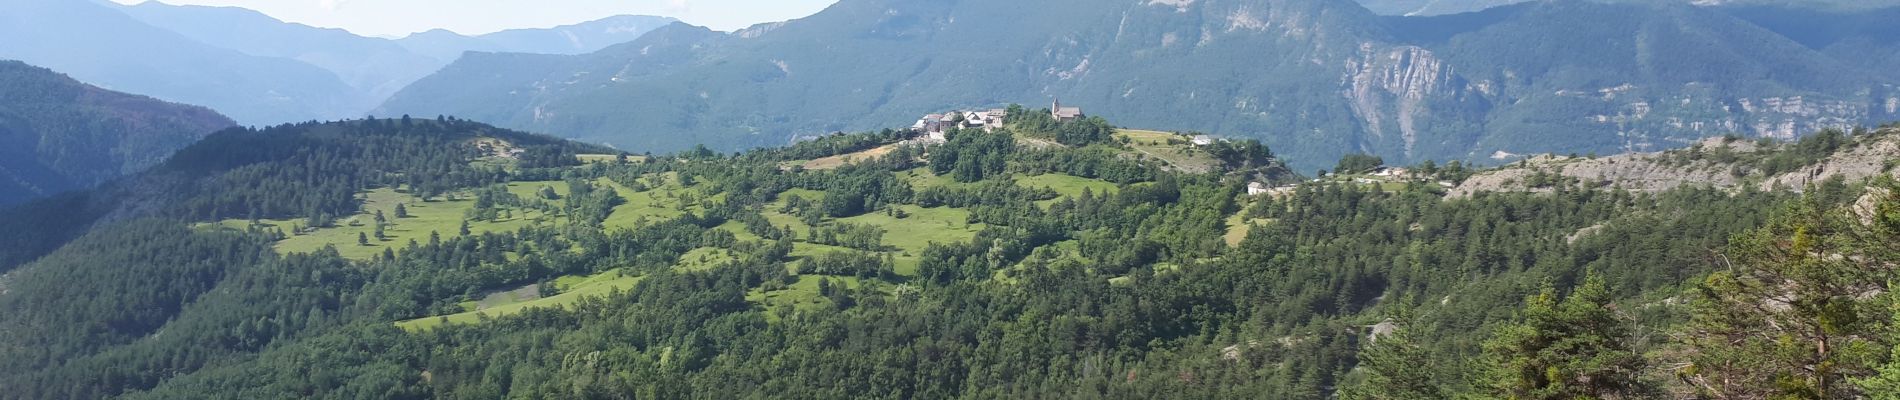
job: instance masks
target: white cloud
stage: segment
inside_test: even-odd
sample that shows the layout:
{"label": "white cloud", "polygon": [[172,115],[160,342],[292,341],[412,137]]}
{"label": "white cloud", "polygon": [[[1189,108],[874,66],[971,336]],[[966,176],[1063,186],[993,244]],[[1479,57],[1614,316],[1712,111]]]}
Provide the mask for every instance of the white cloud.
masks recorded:
{"label": "white cloud", "polygon": [[328,11],[336,11],[345,4],[349,0],[319,0],[317,5],[321,8]]}

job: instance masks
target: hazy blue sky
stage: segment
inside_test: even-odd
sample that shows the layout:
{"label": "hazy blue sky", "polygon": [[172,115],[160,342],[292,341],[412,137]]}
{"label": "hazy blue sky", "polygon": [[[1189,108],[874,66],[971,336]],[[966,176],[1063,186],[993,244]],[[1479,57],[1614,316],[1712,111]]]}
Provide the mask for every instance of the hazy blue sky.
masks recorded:
{"label": "hazy blue sky", "polygon": [[[362,35],[395,37],[436,28],[441,28],[466,34],[481,34],[505,29],[556,26],[623,14],[671,16],[689,23],[729,31],[757,23],[800,18],[819,11],[837,0],[162,0],[163,3],[243,7],[259,11],[281,20],[315,26],[341,28]],[[140,3],[147,0],[111,0],[126,4]]]}

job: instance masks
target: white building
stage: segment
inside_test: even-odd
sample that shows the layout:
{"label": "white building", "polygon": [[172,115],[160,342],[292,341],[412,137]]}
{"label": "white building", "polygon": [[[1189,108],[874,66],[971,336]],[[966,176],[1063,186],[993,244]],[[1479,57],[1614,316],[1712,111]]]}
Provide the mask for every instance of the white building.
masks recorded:
{"label": "white building", "polygon": [[1256,196],[1261,194],[1265,194],[1271,191],[1271,188],[1260,182],[1249,182],[1247,189],[1247,194],[1250,196]]}

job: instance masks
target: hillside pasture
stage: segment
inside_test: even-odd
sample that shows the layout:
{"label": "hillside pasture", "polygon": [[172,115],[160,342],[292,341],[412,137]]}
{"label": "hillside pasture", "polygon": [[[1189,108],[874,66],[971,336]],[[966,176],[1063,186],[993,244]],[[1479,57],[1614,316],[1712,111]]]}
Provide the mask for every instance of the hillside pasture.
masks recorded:
{"label": "hillside pasture", "polygon": [[1032,188],[1048,188],[1063,196],[1073,197],[1081,194],[1085,189],[1097,195],[1108,194],[1118,190],[1119,186],[1114,183],[1096,179],[1078,177],[1065,174],[1054,173],[1025,177],[1018,177],[1015,182],[1020,186]]}
{"label": "hillside pasture", "polygon": [[1115,135],[1119,138],[1127,138],[1131,153],[1152,159],[1156,159],[1166,163],[1172,168],[1188,172],[1205,172],[1214,170],[1220,162],[1206,153],[1196,149],[1181,136],[1168,132],[1144,130],[1121,129]]}
{"label": "hillside pasture", "polygon": [[825,157],[794,164],[799,165],[808,170],[823,170],[834,169],[855,162],[875,159],[890,153],[898,148],[899,144],[890,144],[856,152]]}
{"label": "hillside pasture", "polygon": [[[426,201],[390,188],[380,188],[358,194],[363,203],[361,211],[353,215],[337,218],[332,226],[306,230],[300,233],[295,228],[308,226],[307,218],[262,220],[256,221],[262,226],[282,230],[289,237],[276,243],[274,248],[283,253],[313,253],[327,246],[334,246],[340,255],[351,259],[364,260],[381,255],[384,250],[404,246],[411,240],[426,244],[432,231],[444,239],[459,236],[461,224],[475,202],[470,196],[460,195],[453,200],[437,198]],[[511,209],[512,216],[494,221],[469,221],[471,234],[513,231],[527,226],[556,223],[565,217],[528,209]],[[554,186],[559,191],[565,191],[565,184],[560,182],[522,182],[510,184],[510,192],[532,192],[544,186]],[[374,216],[377,211],[383,212],[387,222],[382,241],[374,237],[375,223]],[[221,225],[234,229],[244,229],[251,221],[234,219],[222,221]],[[395,206],[402,204],[409,215],[405,218],[396,218]],[[368,237],[369,245],[358,244],[359,234]]]}
{"label": "hillside pasture", "polygon": [[463,324],[480,322],[484,315],[490,318],[500,317],[515,314],[533,308],[556,307],[569,307],[584,298],[602,296],[618,290],[623,291],[631,288],[640,281],[641,277],[621,276],[621,270],[616,269],[592,275],[563,277],[554,281],[555,287],[560,288],[561,293],[553,296],[524,299],[510,303],[498,304],[467,312],[441,316],[434,316],[396,322],[397,327],[409,331],[425,331],[446,324]]}
{"label": "hillside pasture", "polygon": [[787,308],[802,311],[810,311],[830,307],[832,302],[821,293],[818,286],[821,280],[829,279],[833,284],[853,289],[861,288],[864,283],[855,277],[844,277],[807,275],[798,277],[797,281],[788,285],[783,289],[767,291],[757,288],[751,289],[745,297],[748,302],[761,306],[767,310],[766,315],[768,320],[776,320],[779,310]]}
{"label": "hillside pasture", "polygon": [[648,190],[638,192],[607,179],[603,178],[596,181],[596,185],[610,187],[626,201],[622,205],[617,206],[603,223],[603,227],[609,230],[634,228],[644,223],[657,222],[682,216],[688,211],[704,211],[698,202],[716,199],[702,196],[698,191],[679,185],[677,175],[672,173],[643,178],[641,183],[648,186]]}

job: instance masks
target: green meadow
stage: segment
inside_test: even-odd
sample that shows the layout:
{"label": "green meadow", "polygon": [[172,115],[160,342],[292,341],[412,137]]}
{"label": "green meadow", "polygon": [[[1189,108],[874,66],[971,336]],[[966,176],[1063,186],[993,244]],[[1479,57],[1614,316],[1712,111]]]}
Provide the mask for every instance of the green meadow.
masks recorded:
{"label": "green meadow", "polygon": [[1183,143],[1187,139],[1170,132],[1143,130],[1122,129],[1117,131],[1118,138],[1126,138],[1132,151],[1147,158],[1158,159],[1178,169],[1194,172],[1211,171],[1219,163],[1213,157],[1196,149],[1189,143]]}
{"label": "green meadow", "polygon": [[[452,200],[441,198],[425,200],[388,188],[380,188],[358,194],[363,201],[362,211],[356,214],[338,218],[333,225],[297,233],[295,228],[308,226],[306,218],[263,220],[256,221],[261,225],[281,230],[289,236],[274,246],[281,253],[310,253],[332,245],[343,257],[360,260],[378,256],[386,249],[402,247],[412,240],[426,244],[432,232],[444,239],[459,236],[461,224],[474,204],[472,197],[461,195]],[[513,231],[527,226],[557,223],[564,217],[526,209],[509,209],[509,216],[493,221],[470,221],[469,227],[472,234]],[[565,184],[558,182],[519,182],[510,184],[510,192],[532,193],[542,187],[551,185],[561,192],[566,191]],[[382,211],[387,222],[382,241],[374,237],[376,211]],[[250,220],[222,220],[221,225],[235,229],[245,228]],[[399,203],[406,209],[408,217],[396,218],[395,209]],[[359,234],[368,238],[368,245],[359,244]]]}
{"label": "green meadow", "polygon": [[569,276],[560,278],[554,281],[554,285],[562,291],[558,295],[492,306],[483,309],[442,316],[433,316],[397,322],[397,327],[410,331],[422,331],[446,324],[460,324],[480,322],[484,316],[491,318],[514,314],[528,309],[548,307],[568,307],[584,298],[606,295],[617,290],[623,291],[631,288],[640,281],[641,277],[622,276],[620,270],[616,269],[589,276]]}

